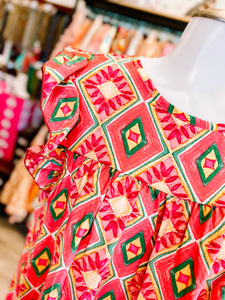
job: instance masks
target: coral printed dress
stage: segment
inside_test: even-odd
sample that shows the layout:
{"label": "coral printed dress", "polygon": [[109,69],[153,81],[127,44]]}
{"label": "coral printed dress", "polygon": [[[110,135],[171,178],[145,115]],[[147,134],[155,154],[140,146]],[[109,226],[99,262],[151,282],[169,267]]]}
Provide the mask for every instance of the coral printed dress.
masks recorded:
{"label": "coral printed dress", "polygon": [[164,99],[154,87],[138,58],[108,54],[92,54],[68,48],[44,65],[42,98],[41,105],[45,121],[50,131],[50,136],[46,145],[33,147],[28,150],[25,162],[27,168],[43,192],[36,207],[17,272],[12,281],[7,299],[40,300],[125,300],[164,300],[221,300],[225,298],[225,125],[206,122],[180,111]]}

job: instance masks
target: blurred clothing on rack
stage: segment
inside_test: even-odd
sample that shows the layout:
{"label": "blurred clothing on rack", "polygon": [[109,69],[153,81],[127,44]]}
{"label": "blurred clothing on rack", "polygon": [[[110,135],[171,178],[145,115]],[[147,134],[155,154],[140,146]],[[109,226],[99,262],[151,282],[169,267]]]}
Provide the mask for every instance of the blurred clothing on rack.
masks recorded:
{"label": "blurred clothing on rack", "polygon": [[[39,194],[39,189],[30,175],[27,171],[24,165],[24,155],[17,164],[8,181],[4,186],[3,190],[0,196],[0,202],[6,206],[5,210],[10,217],[9,219],[10,223],[23,222],[27,216],[27,214],[33,210],[35,199]],[[42,126],[35,138],[32,141],[31,145],[44,144],[48,134],[48,130],[46,126]]]}

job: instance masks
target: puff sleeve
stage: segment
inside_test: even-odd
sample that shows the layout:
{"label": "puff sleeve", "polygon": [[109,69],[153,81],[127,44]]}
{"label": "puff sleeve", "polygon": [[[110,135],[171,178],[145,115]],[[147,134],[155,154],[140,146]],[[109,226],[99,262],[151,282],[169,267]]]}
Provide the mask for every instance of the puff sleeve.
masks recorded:
{"label": "puff sleeve", "polygon": [[79,51],[72,48],[66,48],[55,57],[43,65],[43,76],[41,100],[41,109],[45,123],[49,130],[49,138],[46,144],[41,146],[34,146],[28,149],[25,158],[25,165],[29,172],[34,178],[41,189],[47,190],[51,189],[59,179],[64,169],[66,148],[65,143],[67,135],[79,120],[79,94],[72,80],[72,75],[81,69],[85,67],[87,63],[88,53]]}

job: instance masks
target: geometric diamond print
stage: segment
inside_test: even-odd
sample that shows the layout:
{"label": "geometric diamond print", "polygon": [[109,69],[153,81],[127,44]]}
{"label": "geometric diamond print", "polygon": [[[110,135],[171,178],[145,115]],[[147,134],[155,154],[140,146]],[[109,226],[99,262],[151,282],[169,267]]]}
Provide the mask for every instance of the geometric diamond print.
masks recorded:
{"label": "geometric diamond print", "polygon": [[213,143],[196,161],[196,162],[200,175],[201,178],[204,185],[205,186],[213,179],[224,166],[216,143]]}
{"label": "geometric diamond print", "polygon": [[52,216],[54,220],[55,221],[56,221],[61,218],[61,217],[63,214],[66,207],[66,204],[68,196],[68,190],[65,188],[52,200],[49,208]]}
{"label": "geometric diamond print", "polygon": [[52,60],[59,65],[63,65],[64,64],[68,66],[72,65],[76,63],[84,60],[85,59],[84,57],[76,56],[75,56],[71,58],[70,56],[64,54],[60,54],[56,56],[52,59]]}
{"label": "geometric diamond print", "polygon": [[190,122],[189,119],[191,119],[187,117],[185,113],[180,113],[176,114],[174,111],[176,110],[174,108],[173,114],[172,116],[174,120],[178,126],[179,127],[184,126],[184,125],[189,123]]}
{"label": "geometric diamond print", "polygon": [[24,274],[22,273],[23,271],[24,273],[25,263],[23,263],[20,270],[22,270],[19,272],[21,272],[18,279],[18,283],[22,286],[23,286],[23,289],[20,289],[20,291],[18,295],[16,296],[21,297],[28,292],[31,288],[31,287],[27,281],[24,277]]}
{"label": "geometric diamond print", "polygon": [[112,208],[116,218],[120,218],[127,215],[131,214],[132,210],[132,207],[131,207],[127,198],[125,194],[124,196],[117,197],[112,199],[109,199],[110,204]]}
{"label": "geometric diamond print", "polygon": [[160,191],[156,189],[151,188],[153,187],[148,186],[151,196],[151,200],[153,201],[157,199],[158,196]]}
{"label": "geometric diamond print", "polygon": [[182,297],[188,293],[196,288],[195,276],[194,275],[194,265],[192,257],[190,257],[190,258],[174,268],[170,271],[170,272],[174,294],[176,299],[178,299]]}
{"label": "geometric diamond print", "polygon": [[147,144],[146,136],[145,135],[142,122],[141,117],[138,117],[135,119],[121,131],[122,136],[126,154],[127,158],[131,156],[135,153],[145,145]]}
{"label": "geometric diamond print", "polygon": [[34,269],[37,276],[39,277],[43,274],[44,274],[46,270],[50,267],[51,259],[51,254],[48,247],[46,247],[35,257],[31,260],[31,263]]}
{"label": "geometric diamond print", "polygon": [[108,292],[98,299],[99,300],[115,300],[115,296],[113,291],[110,291]]}
{"label": "geometric diamond print", "polygon": [[225,298],[225,287],[224,285],[221,289],[222,300],[224,300]]}
{"label": "geometric diamond print", "polygon": [[149,80],[150,79],[147,73],[144,68],[138,68],[137,70],[143,81]]}
{"label": "geometric diamond print", "polygon": [[83,57],[78,56],[74,56],[71,60],[71,57],[70,60],[65,63],[65,65],[69,66],[73,65],[78,62],[80,62],[86,59]]}
{"label": "geometric diamond print", "polygon": [[54,122],[68,120],[72,118],[78,106],[78,98],[76,97],[72,98],[62,98],[59,100],[57,105],[49,121],[50,122]]}
{"label": "geometric diamond print", "polygon": [[73,225],[72,232],[72,237],[71,248],[73,254],[77,249],[81,240],[88,234],[92,225],[93,219],[93,214],[91,213],[89,213],[82,219],[77,223]]}
{"label": "geometric diamond print", "polygon": [[57,55],[57,56],[53,58],[53,61],[59,65],[63,65],[64,64],[71,59],[68,55],[62,54],[61,54]]}
{"label": "geometric diamond print", "polygon": [[122,249],[122,250],[124,262],[125,265],[129,265],[141,258],[144,254],[146,249],[143,231],[142,231],[137,234],[121,245]]}
{"label": "geometric diamond print", "polygon": [[42,299],[45,300],[59,300],[61,297],[61,288],[60,283],[57,283],[55,284],[51,287],[50,288],[45,290],[43,293]]}
{"label": "geometric diamond print", "polygon": [[101,278],[99,274],[98,270],[96,270],[92,271],[82,272],[83,277],[86,284],[89,290],[92,290],[97,288],[99,284],[99,283],[101,280]]}
{"label": "geometric diamond print", "polygon": [[47,179],[50,180],[54,178],[54,177],[58,177],[59,175],[59,173],[57,171],[53,170],[51,170],[48,175]]}
{"label": "geometric diamond print", "polygon": [[208,220],[212,217],[212,214],[215,208],[216,207],[212,207],[207,205],[199,205],[199,211],[200,209],[199,218],[201,224],[202,224]]}
{"label": "geometric diamond print", "polygon": [[118,90],[116,86],[113,82],[113,81],[109,80],[111,81],[108,81],[100,85],[99,84],[99,88],[105,99],[108,100],[115,97],[115,96],[120,95],[120,91]]}

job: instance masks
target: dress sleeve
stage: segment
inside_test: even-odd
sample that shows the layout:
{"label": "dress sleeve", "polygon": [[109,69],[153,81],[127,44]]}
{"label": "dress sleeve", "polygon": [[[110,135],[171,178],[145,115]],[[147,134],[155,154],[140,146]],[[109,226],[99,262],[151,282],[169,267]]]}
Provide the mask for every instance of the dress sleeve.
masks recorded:
{"label": "dress sleeve", "polygon": [[66,48],[43,66],[43,76],[41,100],[41,109],[45,123],[49,130],[49,137],[47,143],[41,146],[34,146],[28,149],[26,153],[25,162],[26,167],[40,188],[46,190],[51,190],[52,188],[59,179],[64,171],[66,147],[66,136],[79,120],[79,97],[78,92],[72,80],[72,75],[81,69],[85,67],[87,63],[88,53],[79,51],[72,48]]}

